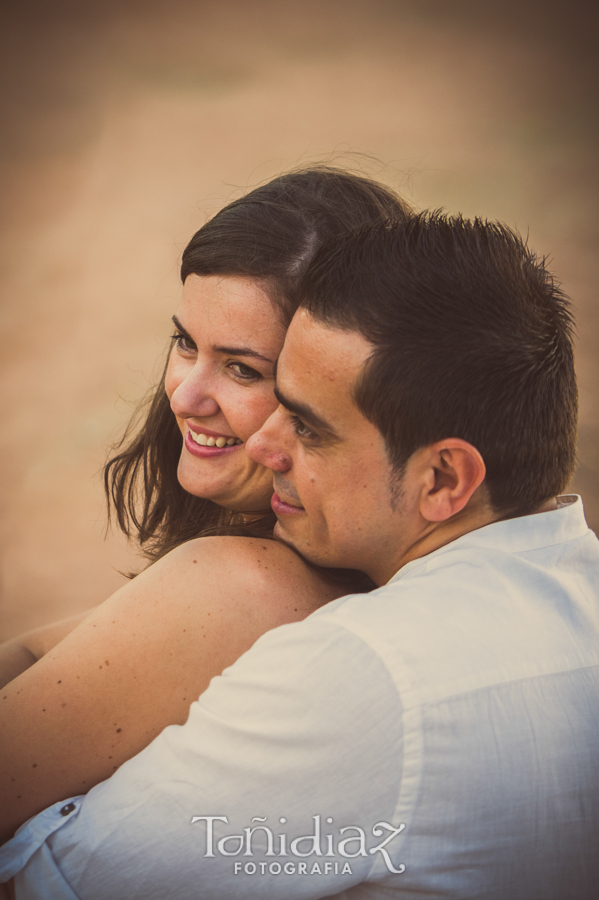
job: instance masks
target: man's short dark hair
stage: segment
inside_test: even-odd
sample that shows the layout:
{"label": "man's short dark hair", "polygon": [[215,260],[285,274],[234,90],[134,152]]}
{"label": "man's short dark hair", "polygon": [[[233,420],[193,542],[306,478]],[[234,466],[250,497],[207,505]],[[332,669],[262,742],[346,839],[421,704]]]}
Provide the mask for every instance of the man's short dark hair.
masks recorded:
{"label": "man's short dark hair", "polygon": [[361,230],[343,241],[323,246],[299,286],[300,304],[318,321],[331,327],[360,332],[375,348],[354,389],[358,408],[382,432],[392,466],[400,472],[415,450],[452,436],[466,440],[479,450],[487,467],[486,484],[493,509],[508,515],[530,513],[566,487],[575,467],[577,395],[572,342],[573,322],[569,302],[541,260],[514,231],[498,223],[428,212],[413,216],[407,221]]}

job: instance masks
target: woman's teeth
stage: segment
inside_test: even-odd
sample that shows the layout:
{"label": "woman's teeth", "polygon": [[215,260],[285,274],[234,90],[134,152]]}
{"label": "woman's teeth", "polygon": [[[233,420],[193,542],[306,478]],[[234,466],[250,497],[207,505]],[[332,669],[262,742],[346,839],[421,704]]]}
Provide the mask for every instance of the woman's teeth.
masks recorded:
{"label": "woman's teeth", "polygon": [[226,446],[230,446],[243,443],[242,439],[236,438],[231,438],[227,439],[223,437],[216,438],[200,433],[195,434],[190,428],[189,432],[194,441],[200,445],[204,446],[222,448]]}

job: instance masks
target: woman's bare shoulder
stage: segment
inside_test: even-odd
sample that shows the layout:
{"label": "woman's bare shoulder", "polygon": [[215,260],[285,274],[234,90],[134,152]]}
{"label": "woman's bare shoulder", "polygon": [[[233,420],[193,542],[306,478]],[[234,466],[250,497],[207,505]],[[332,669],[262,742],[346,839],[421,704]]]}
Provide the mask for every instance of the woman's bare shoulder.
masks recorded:
{"label": "woman's bare shoulder", "polygon": [[260,571],[266,566],[291,568],[300,575],[310,577],[314,574],[314,569],[297,553],[287,545],[275,539],[253,537],[220,535],[193,539],[174,549],[168,556],[176,557],[180,560],[189,559],[193,562],[196,558],[207,559],[218,559],[222,564],[243,565],[248,564]]}
{"label": "woman's bare shoulder", "polygon": [[275,603],[297,611],[298,604],[304,615],[345,592],[337,585],[333,584],[288,546],[277,540],[234,536],[214,536],[194,539],[181,545],[155,564],[152,568],[163,566],[178,579],[200,583],[205,587],[209,585],[247,602],[257,602],[261,607]]}

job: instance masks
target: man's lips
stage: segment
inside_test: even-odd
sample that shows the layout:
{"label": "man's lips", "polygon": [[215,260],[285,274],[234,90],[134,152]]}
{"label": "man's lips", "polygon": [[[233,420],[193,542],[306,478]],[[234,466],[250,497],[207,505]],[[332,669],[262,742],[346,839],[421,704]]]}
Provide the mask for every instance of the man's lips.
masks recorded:
{"label": "man's lips", "polygon": [[301,514],[305,512],[304,507],[293,505],[281,499],[281,497],[275,492],[271,499],[271,505],[273,510],[277,516]]}

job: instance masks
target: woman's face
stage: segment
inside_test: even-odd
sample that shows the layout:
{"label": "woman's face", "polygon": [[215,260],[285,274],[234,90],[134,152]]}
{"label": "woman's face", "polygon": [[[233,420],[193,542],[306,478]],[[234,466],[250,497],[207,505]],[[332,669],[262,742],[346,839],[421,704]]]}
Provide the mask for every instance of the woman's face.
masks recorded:
{"label": "woman's face", "polygon": [[268,297],[255,280],[239,276],[200,276],[192,274],[185,280],[181,303],[174,319],[176,332],[166,374],[166,391],[183,437],[183,446],[178,469],[178,479],[185,490],[194,495],[210,499],[226,508],[243,511],[269,510],[272,493],[272,472],[248,458],[244,443],[265,421],[278,405],[274,395],[274,365],[282,348],[285,331]]}

